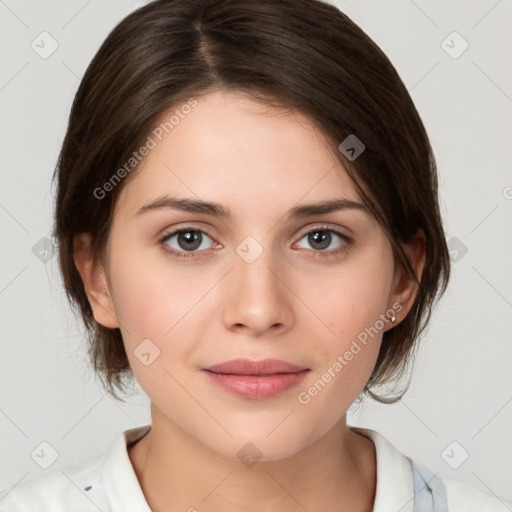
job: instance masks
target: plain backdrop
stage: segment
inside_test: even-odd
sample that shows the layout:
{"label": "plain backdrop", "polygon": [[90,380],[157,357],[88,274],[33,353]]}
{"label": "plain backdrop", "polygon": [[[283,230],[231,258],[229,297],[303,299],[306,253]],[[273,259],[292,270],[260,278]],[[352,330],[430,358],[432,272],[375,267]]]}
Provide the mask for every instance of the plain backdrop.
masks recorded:
{"label": "plain backdrop", "polygon": [[[422,338],[409,391],[399,404],[385,406],[369,401],[350,411],[349,423],[378,430],[402,451],[440,474],[457,478],[512,500],[512,381],[510,374],[512,351],[510,324],[512,309],[512,146],[511,142],[512,84],[510,40],[512,5],[508,0],[451,1],[439,0],[356,0],[335,3],[369,34],[391,59],[410,92],[431,137],[439,169],[441,205],[453,261],[453,275],[448,290],[432,318],[428,333]],[[150,422],[148,398],[137,386],[125,405],[104,394],[87,363],[82,325],[74,318],[63,294],[56,259],[44,248],[51,233],[53,201],[51,178],[65,131],[70,107],[85,68],[111,29],[125,16],[144,2],[83,0],[56,1],[4,0],[0,2],[1,65],[0,70],[1,145],[0,218],[0,332],[2,353],[0,365],[0,489],[107,451],[123,430]],[[43,447],[55,455],[52,465],[42,469],[34,455]],[[48,57],[33,48],[44,37]]]}

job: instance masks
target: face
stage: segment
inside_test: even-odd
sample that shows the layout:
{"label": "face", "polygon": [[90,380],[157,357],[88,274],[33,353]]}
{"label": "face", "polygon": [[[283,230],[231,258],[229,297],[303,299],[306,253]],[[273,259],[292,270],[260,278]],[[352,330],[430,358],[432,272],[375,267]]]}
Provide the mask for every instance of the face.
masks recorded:
{"label": "face", "polygon": [[[120,327],[134,376],[162,416],[198,442],[233,459],[246,441],[256,444],[264,459],[277,459],[291,455],[319,439],[341,420],[366,383],[375,365],[383,333],[394,325],[388,319],[401,298],[396,292],[392,247],[376,220],[362,208],[349,207],[322,213],[300,210],[300,216],[292,210],[329,201],[350,201],[363,204],[354,187],[323,135],[303,116],[265,108],[242,94],[216,91],[197,98],[197,102],[168,133],[152,132],[154,145],[119,195],[107,247],[108,292],[94,307],[96,319],[106,326]],[[304,369],[299,373],[261,377],[216,375],[204,369],[238,358],[254,361],[277,359]],[[226,215],[220,216],[204,209],[191,212],[163,203],[165,197],[219,204]],[[168,121],[172,112],[161,117]]]}

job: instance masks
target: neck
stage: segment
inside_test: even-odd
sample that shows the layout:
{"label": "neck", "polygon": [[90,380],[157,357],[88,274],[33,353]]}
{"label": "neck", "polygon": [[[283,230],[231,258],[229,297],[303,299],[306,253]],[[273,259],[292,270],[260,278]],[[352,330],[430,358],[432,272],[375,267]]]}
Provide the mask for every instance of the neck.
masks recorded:
{"label": "neck", "polygon": [[269,512],[305,509],[309,512],[324,510],[345,510],[367,512],[373,510],[376,482],[375,448],[372,441],[348,428],[345,416],[325,435],[299,452],[279,460],[259,460],[255,463],[247,465],[214,452],[186,434],[166,419],[152,405],[152,428],[140,441],[128,448],[129,456],[149,507],[155,512],[171,510],[203,510],[228,512],[244,510],[248,512],[264,510]]}

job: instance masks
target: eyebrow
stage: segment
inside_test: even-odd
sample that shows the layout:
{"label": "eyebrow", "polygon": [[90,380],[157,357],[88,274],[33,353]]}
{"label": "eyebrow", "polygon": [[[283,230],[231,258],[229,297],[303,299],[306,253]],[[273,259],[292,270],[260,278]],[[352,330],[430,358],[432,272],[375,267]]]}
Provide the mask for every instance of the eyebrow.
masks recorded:
{"label": "eyebrow", "polygon": [[[189,212],[209,215],[220,218],[231,218],[230,210],[217,203],[194,199],[165,196],[161,196],[155,200],[139,208],[135,215],[140,215],[149,212],[165,209],[174,209]],[[296,206],[287,211],[285,215],[288,218],[303,218],[345,210],[357,210],[371,216],[369,209],[364,204],[348,199],[341,198],[339,199],[332,199],[317,203]]]}

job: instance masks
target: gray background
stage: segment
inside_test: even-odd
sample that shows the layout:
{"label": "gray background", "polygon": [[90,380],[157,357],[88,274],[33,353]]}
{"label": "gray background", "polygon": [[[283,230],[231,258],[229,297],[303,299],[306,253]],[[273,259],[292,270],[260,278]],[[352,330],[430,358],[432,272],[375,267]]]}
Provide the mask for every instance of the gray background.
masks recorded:
{"label": "gray background", "polygon": [[[429,132],[439,166],[441,204],[454,264],[451,283],[437,310],[417,356],[411,388],[399,404],[383,406],[370,402],[351,410],[350,423],[378,430],[403,452],[441,474],[460,479],[512,500],[512,381],[510,377],[512,292],[511,252],[512,244],[512,196],[511,149],[512,75],[510,65],[511,2],[506,0],[452,1],[403,0],[335,2],[378,43],[394,63],[409,90]],[[72,99],[87,65],[116,22],[144,2],[83,0],[54,1],[0,0],[0,29],[2,64],[0,71],[1,144],[0,219],[1,232],[0,303],[0,330],[2,353],[0,360],[0,489],[53,469],[58,469],[108,450],[122,430],[150,422],[148,399],[137,386],[126,406],[104,395],[87,364],[82,326],[75,320],[64,298],[56,262],[40,240],[50,235],[53,200],[50,179],[64,135]],[[48,442],[59,455],[47,470],[39,466],[52,462],[30,455],[41,452],[41,442]],[[34,40],[39,52],[51,50],[52,38],[59,45],[53,54],[43,59],[31,46]],[[48,458],[52,448],[42,445]],[[460,56],[466,41],[469,46]]]}

